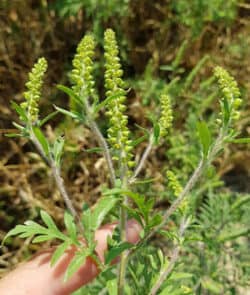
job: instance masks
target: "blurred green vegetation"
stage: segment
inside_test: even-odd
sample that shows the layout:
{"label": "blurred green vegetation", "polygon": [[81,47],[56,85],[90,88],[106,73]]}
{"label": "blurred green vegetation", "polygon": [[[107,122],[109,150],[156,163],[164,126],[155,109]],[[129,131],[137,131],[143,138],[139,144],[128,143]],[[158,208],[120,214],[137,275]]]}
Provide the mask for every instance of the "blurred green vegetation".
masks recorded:
{"label": "blurred green vegetation", "polygon": [[224,27],[230,27],[236,19],[237,15],[237,5],[240,2],[236,0],[230,0],[226,1],[220,0],[213,0],[209,1],[203,0],[193,0],[189,1],[185,0],[181,0],[179,1],[169,1],[174,14],[176,22],[179,22],[189,27],[194,37],[198,37],[199,35],[207,24],[212,23],[215,25],[221,25]]}

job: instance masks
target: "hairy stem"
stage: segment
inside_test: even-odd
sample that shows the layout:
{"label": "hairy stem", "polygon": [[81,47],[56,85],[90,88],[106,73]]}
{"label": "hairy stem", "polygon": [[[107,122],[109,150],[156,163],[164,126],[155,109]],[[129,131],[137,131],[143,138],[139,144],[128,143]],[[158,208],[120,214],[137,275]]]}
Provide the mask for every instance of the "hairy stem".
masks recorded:
{"label": "hairy stem", "polygon": [[59,168],[56,166],[53,160],[50,161],[51,165],[52,173],[53,175],[58,188],[61,194],[68,209],[74,218],[77,218],[77,213],[73,206],[73,205],[67,192],[65,187],[63,178],[61,177]]}
{"label": "hairy stem", "polygon": [[153,147],[153,137],[151,136],[148,144],[139,162],[137,167],[136,168],[132,177],[130,178],[129,183],[133,183],[136,179],[136,178],[141,171],[144,166],[147,159],[150,154],[151,151]]}
{"label": "hairy stem", "polygon": [[108,167],[110,175],[111,182],[114,187],[115,183],[115,179],[116,179],[112,161],[108,146],[106,141],[100,131],[97,125],[94,121],[89,121],[89,124],[92,131],[96,136],[98,143],[103,149],[104,156],[106,160]]}
{"label": "hairy stem", "polygon": [[[128,251],[123,251],[120,258],[121,259],[120,261],[118,273],[118,295],[120,295],[124,294],[125,279],[126,271],[127,259],[128,255]],[[126,240],[126,223],[127,217],[126,210],[122,207],[121,206],[120,213],[121,211],[120,216],[121,220],[120,225],[121,235],[121,239],[124,243]]]}
{"label": "hairy stem", "polygon": [[58,189],[65,203],[67,208],[71,214],[78,223],[81,230],[83,231],[83,228],[78,215],[69,196],[65,187],[63,179],[61,176],[60,169],[57,167],[55,162],[51,156],[47,157],[44,152],[42,147],[40,143],[36,138],[32,131],[31,132],[31,140],[37,149],[39,153],[49,167],[50,167]]}
{"label": "hairy stem", "polygon": [[179,206],[180,204],[198,181],[203,172],[207,162],[202,159],[199,163],[197,167],[187,183],[183,190],[180,194],[179,196],[172,204],[163,216],[163,218],[164,222],[168,220],[168,219]]}
{"label": "hairy stem", "polygon": [[103,150],[104,156],[106,160],[108,167],[110,175],[110,177],[112,185],[113,187],[115,184],[115,179],[116,179],[115,175],[115,171],[113,165],[112,159],[110,153],[108,145],[105,139],[99,129],[94,119],[93,120],[93,115],[92,115],[90,106],[87,100],[85,100],[85,105],[87,116],[87,120],[90,128],[95,135],[99,145]]}
{"label": "hairy stem", "polygon": [[131,251],[129,254],[134,254],[140,247],[142,245],[148,240],[158,231],[166,225],[170,217],[193,188],[199,180],[201,176],[205,170],[208,164],[211,163],[216,155],[222,147],[224,138],[225,138],[226,131],[227,130],[222,128],[220,131],[218,136],[216,140],[209,153],[207,158],[202,158],[199,163],[197,167],[186,184],[183,190],[180,194],[178,198],[176,199],[165,213],[163,216],[163,219],[161,223],[157,226],[146,236],[141,240],[136,249]]}
{"label": "hairy stem", "polygon": [[[120,263],[118,267],[118,295],[123,295],[124,293],[125,281],[126,273],[126,269],[128,257],[128,251],[123,251],[120,258]],[[128,206],[128,197],[124,195],[123,203],[120,209],[120,227],[121,239],[122,243],[127,241],[126,234],[126,230],[127,214],[125,206]],[[127,189],[128,185],[127,180],[126,171],[124,171],[122,181],[122,187]],[[122,165],[124,170],[128,169],[127,168],[127,165]]]}

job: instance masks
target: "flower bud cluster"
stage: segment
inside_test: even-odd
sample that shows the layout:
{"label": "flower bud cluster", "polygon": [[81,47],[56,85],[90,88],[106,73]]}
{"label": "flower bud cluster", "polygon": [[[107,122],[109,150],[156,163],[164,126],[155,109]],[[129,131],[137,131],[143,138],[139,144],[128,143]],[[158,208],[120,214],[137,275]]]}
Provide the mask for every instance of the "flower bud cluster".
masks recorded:
{"label": "flower bud cluster", "polygon": [[166,173],[168,179],[169,187],[173,190],[175,198],[176,197],[178,197],[182,191],[183,189],[178,180],[176,176],[172,171],[168,170]]}
{"label": "flower bud cluster", "polygon": [[220,89],[223,95],[223,99],[227,100],[227,102],[229,106],[230,112],[230,116],[233,120],[237,120],[238,119],[240,115],[239,108],[242,103],[242,99],[240,97],[240,92],[236,81],[235,80],[226,70],[221,67],[217,66],[214,70],[214,74],[218,81]]}
{"label": "flower bud cluster", "polygon": [[[183,190],[183,188],[179,182],[176,176],[172,171],[168,170],[166,173],[166,175],[168,179],[168,185],[171,189],[173,192],[175,197],[178,198],[182,192]],[[188,202],[187,198],[183,200],[180,206],[180,209],[182,213],[186,212],[186,211],[188,208]]]}
{"label": "flower bud cluster", "polygon": [[111,28],[105,31],[104,41],[105,57],[105,80],[106,96],[109,97],[114,96],[107,105],[107,115],[109,116],[110,126],[108,130],[108,140],[114,151],[114,155],[113,159],[117,161],[121,161],[121,164],[126,164],[130,167],[134,167],[134,163],[132,160],[132,154],[131,152],[133,148],[132,142],[129,138],[130,133],[127,125],[128,121],[128,117],[123,113],[126,111],[126,107],[124,103],[126,99],[126,92],[124,89],[125,86],[122,77],[123,72],[121,68],[120,61],[118,54],[119,54],[118,46],[116,41],[115,34]]}
{"label": "flower bud cluster", "polygon": [[171,128],[173,119],[172,109],[169,95],[163,94],[162,94],[160,98],[161,108],[161,115],[159,123],[160,127],[160,132],[161,136],[165,136],[170,128]]}
{"label": "flower bud cluster", "polygon": [[23,93],[26,100],[26,101],[21,104],[21,107],[26,111],[27,115],[28,118],[31,123],[35,123],[38,119],[39,109],[38,105],[41,95],[41,89],[43,82],[43,78],[45,73],[47,69],[47,62],[45,58],[40,58],[35,64],[32,69],[28,76],[29,78],[28,82],[25,84],[27,88],[27,91]]}
{"label": "flower bud cluster", "polygon": [[72,88],[75,94],[81,97],[81,98],[93,96],[95,94],[95,90],[94,86],[95,84],[93,76],[93,60],[95,45],[94,39],[92,35],[88,34],[83,37],[79,44],[75,55],[72,63],[73,65],[73,69],[71,73],[71,78],[74,85]]}

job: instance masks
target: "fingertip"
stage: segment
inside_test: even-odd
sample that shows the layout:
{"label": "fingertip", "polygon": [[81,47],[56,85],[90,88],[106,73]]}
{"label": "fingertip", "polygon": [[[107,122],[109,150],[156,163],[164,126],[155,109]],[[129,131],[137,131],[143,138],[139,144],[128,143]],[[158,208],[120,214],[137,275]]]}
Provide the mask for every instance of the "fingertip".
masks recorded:
{"label": "fingertip", "polygon": [[[102,227],[97,231],[95,235],[95,239],[97,242],[96,251],[101,261],[104,261],[104,254],[107,249],[107,240],[109,235],[111,237],[114,230],[118,225],[117,221],[116,223],[109,224]],[[126,230],[127,241],[130,243],[135,244],[139,241],[140,237],[140,233],[142,229],[141,225],[134,219],[131,219],[127,221]]]}
{"label": "fingertip", "polygon": [[135,219],[131,219],[129,220],[128,220],[126,228],[127,240],[129,243],[136,244],[140,239],[140,233],[142,229],[142,227]]}

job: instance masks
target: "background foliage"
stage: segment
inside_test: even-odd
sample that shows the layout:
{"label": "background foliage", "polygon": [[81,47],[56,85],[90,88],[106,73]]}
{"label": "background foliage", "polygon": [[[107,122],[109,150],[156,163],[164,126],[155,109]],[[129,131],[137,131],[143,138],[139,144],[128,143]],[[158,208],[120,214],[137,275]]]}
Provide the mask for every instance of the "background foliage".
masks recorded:
{"label": "background foliage", "polygon": [[[49,71],[40,111],[46,116],[52,109],[52,103],[66,108],[70,104],[68,98],[51,86],[58,83],[65,84],[71,61],[77,44],[86,31],[93,30],[100,45],[105,27],[111,27],[116,31],[121,47],[121,57],[128,85],[132,85],[129,94],[129,104],[130,126],[137,134],[142,135],[134,123],[148,128],[145,115],[153,112],[159,101],[159,92],[168,89],[173,99],[175,120],[174,130],[157,152],[153,152],[144,171],[145,177],[155,179],[152,189],[146,182],[140,189],[149,196],[157,196],[157,210],[165,210],[169,205],[171,192],[167,185],[166,171],[174,167],[180,183],[184,184],[198,161],[198,143],[195,125],[197,119],[205,118],[212,130],[214,126],[215,113],[218,109],[216,102],[219,94],[211,76],[211,69],[218,63],[230,71],[239,83],[244,101],[243,112],[237,127],[245,137],[249,136],[250,92],[249,67],[250,37],[250,1],[199,1],[195,0],[167,1],[124,1],[120,0],[100,1],[87,0],[65,1],[0,1],[0,36],[3,41],[0,47],[0,129],[1,150],[0,161],[0,235],[1,239],[10,228],[28,218],[40,221],[38,208],[44,208],[63,229],[63,204],[50,176],[50,172],[25,139],[16,140],[4,138],[3,134],[13,128],[11,122],[17,119],[10,106],[11,99],[17,102],[23,101],[22,93],[29,69],[38,57],[45,55],[49,62]],[[185,243],[181,260],[171,278],[173,284],[162,294],[245,294],[249,286],[249,228],[250,158],[249,145],[229,146],[202,179],[198,187],[190,195],[191,210],[194,217],[190,238]],[[89,155],[85,150],[97,146],[88,129],[74,125],[72,121],[59,116],[52,120],[53,129],[47,124],[44,129],[48,137],[52,139],[63,132],[66,139],[66,152],[63,162],[63,174],[67,184],[74,183],[68,189],[73,196],[76,208],[80,210],[84,201],[91,205],[97,200],[106,181],[106,169],[103,158],[97,154]],[[161,239],[153,239],[153,246],[145,250],[145,259],[131,261],[138,267],[129,279],[131,288],[136,288],[136,276],[145,279],[145,290],[137,294],[146,294],[148,282],[156,276],[163,262],[161,253],[156,251],[155,247],[161,246],[165,255],[169,253],[169,245],[162,244]],[[17,263],[38,250],[38,246],[27,239],[21,248],[21,240],[14,239],[1,250],[0,265],[2,275]],[[99,91],[103,94],[101,75],[104,63],[100,58],[95,69]],[[105,275],[93,284],[98,295]],[[151,262],[154,272],[148,273],[144,266]],[[137,149],[139,155],[145,146],[140,144]],[[77,294],[86,294],[86,288]],[[107,124],[103,121],[103,131]],[[172,228],[174,233],[175,225],[173,221]],[[99,47],[99,56],[103,56]]]}

